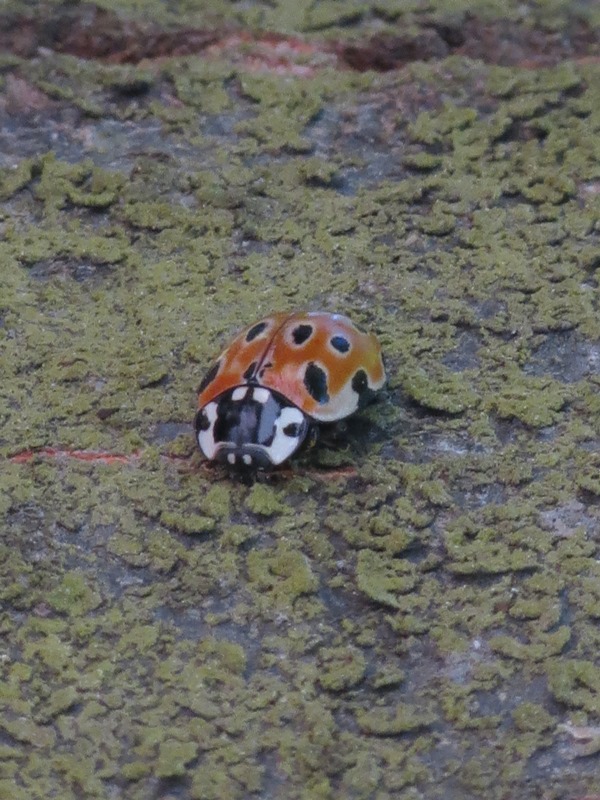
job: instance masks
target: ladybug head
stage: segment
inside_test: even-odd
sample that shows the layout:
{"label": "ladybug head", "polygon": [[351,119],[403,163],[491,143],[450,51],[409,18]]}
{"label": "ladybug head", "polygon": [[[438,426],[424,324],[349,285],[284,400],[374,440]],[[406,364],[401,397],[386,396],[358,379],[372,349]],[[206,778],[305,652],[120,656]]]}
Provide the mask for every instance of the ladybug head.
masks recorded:
{"label": "ladybug head", "polygon": [[228,390],[199,410],[196,417],[196,428],[198,443],[205,456],[210,460],[215,460],[241,468],[268,469],[281,463],[291,456],[303,443],[310,428],[310,421],[303,412],[278,393],[264,387],[244,385]]}

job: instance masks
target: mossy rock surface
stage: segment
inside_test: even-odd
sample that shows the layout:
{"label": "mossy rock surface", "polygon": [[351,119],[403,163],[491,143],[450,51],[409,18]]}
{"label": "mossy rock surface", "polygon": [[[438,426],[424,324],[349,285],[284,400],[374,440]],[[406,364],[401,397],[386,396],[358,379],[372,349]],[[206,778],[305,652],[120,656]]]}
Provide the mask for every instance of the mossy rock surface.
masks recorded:
{"label": "mossy rock surface", "polygon": [[[405,800],[592,797],[598,792],[599,635],[600,353],[598,278],[600,258],[600,77],[597,3],[569,3],[475,2],[171,3],[103,1],[97,5],[9,2],[0,17],[0,292],[0,798],[229,798]],[[379,401],[277,473],[247,483],[201,461],[194,442],[195,391],[211,359],[237,329],[272,311],[301,308],[341,311],[379,334],[390,379]],[[495,56],[475,51],[474,29]]]}

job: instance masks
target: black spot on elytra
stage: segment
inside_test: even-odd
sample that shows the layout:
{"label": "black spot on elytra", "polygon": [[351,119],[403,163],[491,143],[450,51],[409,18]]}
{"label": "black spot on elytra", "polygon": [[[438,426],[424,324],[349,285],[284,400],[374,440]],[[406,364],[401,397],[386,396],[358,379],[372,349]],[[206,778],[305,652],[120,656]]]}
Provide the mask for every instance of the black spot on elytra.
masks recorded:
{"label": "black spot on elytra", "polygon": [[195,426],[197,432],[209,430],[210,426],[210,422],[207,414],[206,413],[205,409],[201,409],[196,415]]}
{"label": "black spot on elytra", "polygon": [[350,347],[350,343],[345,337],[340,335],[336,335],[331,338],[330,341],[331,344],[334,349],[341,353],[345,353],[349,351]]}
{"label": "black spot on elytra", "polygon": [[310,362],[306,369],[304,377],[304,384],[309,394],[320,404],[324,404],[328,402],[329,398],[327,382],[327,375],[323,369],[313,362]]}
{"label": "black spot on elytra", "polygon": [[313,330],[313,326],[308,324],[299,324],[292,332],[292,337],[295,344],[299,346],[306,342],[312,334]]}
{"label": "black spot on elytra", "polygon": [[367,376],[364,370],[360,369],[353,376],[351,384],[353,391],[357,393],[359,397],[365,393],[368,389],[368,381]]}
{"label": "black spot on elytra", "polygon": [[255,376],[255,372],[257,365],[257,361],[252,362],[243,374],[244,380],[249,381]]}
{"label": "black spot on elytra", "polygon": [[290,423],[283,428],[283,432],[286,436],[293,437],[298,437],[300,433],[300,426],[296,423]]}
{"label": "black spot on elytra", "polygon": [[266,328],[268,323],[265,320],[254,325],[247,333],[245,338],[248,343],[252,341],[263,332]]}
{"label": "black spot on elytra", "polygon": [[198,391],[199,394],[203,392],[215,378],[219,370],[220,365],[220,361],[217,361],[208,371],[205,375],[199,386]]}

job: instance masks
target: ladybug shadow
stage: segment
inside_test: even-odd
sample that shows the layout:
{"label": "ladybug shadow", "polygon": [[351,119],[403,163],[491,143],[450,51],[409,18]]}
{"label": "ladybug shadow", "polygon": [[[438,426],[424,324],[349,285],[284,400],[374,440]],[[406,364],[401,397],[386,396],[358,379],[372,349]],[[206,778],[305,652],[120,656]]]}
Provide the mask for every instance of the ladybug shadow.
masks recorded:
{"label": "ladybug shadow", "polygon": [[338,464],[340,454],[346,454],[348,462],[353,462],[356,458],[367,455],[374,444],[385,441],[387,434],[383,427],[368,415],[359,414],[333,423],[315,425],[314,439],[307,448],[303,450],[303,456],[317,465],[328,466],[331,459],[327,455],[332,455]]}
{"label": "ladybug shadow", "polygon": [[308,475],[316,475],[323,477],[330,475],[355,475],[357,463],[363,460],[372,452],[373,446],[385,442],[390,434],[377,420],[377,411],[376,406],[380,405],[382,398],[378,396],[368,404],[370,408],[342,420],[329,423],[313,423],[308,436],[300,449],[290,461],[258,477],[270,480],[289,477],[298,472]]}

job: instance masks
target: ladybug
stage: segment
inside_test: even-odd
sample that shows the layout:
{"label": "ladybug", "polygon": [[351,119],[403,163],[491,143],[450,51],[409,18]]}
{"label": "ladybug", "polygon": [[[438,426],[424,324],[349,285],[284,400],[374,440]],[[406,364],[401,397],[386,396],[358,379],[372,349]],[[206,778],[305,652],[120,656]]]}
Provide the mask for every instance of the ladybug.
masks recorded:
{"label": "ladybug", "polygon": [[239,468],[268,469],[282,463],[298,450],[305,440],[315,437],[318,424],[335,422],[348,416],[368,403],[386,380],[380,345],[375,335],[361,331],[344,315],[316,311],[293,313],[276,313],[257,322],[240,332],[208,370],[198,389],[198,410],[195,422],[198,444],[206,458]]}

